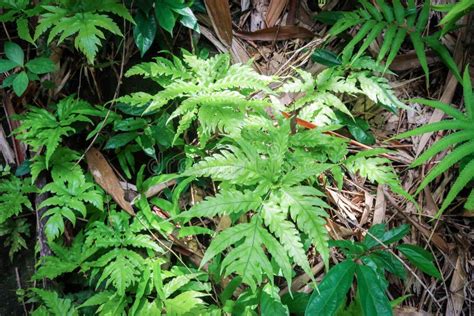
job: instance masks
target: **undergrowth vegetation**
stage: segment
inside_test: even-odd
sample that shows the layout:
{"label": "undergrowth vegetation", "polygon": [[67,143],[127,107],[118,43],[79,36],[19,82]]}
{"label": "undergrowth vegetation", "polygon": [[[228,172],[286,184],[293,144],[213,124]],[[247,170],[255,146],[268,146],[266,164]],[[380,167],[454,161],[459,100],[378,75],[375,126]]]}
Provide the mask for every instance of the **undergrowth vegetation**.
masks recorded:
{"label": "undergrowth vegetation", "polygon": [[[411,225],[374,224],[366,229],[350,216],[342,221],[352,232],[342,237],[334,228],[338,219],[338,202],[330,192],[342,192],[347,184],[361,183],[380,187],[421,211],[417,195],[445,171],[459,164],[459,172],[435,216],[440,218],[453,202],[461,200],[465,187],[469,192],[464,208],[474,210],[474,191],[470,186],[474,173],[474,95],[468,66],[462,78],[442,36],[455,29],[456,22],[473,7],[464,1],[453,6],[433,33],[429,27],[431,10],[430,1],[361,1],[352,11],[326,11],[315,18],[330,25],[328,43],[344,33],[340,54],[323,47],[310,52],[314,61],[325,66],[315,74],[307,68],[292,68],[291,74],[262,74],[250,59],[247,63],[236,62],[229,53],[212,53],[193,47],[163,51],[152,59],[138,60],[125,67],[123,54],[116,93],[104,104],[99,104],[72,86],[69,93],[57,93],[41,85],[37,98],[31,98],[28,91],[36,80],[41,84],[53,79],[61,67],[46,57],[54,48],[63,47],[81,52],[73,60],[84,58],[87,80],[95,82],[95,72],[107,66],[96,62],[108,54],[107,41],[124,49],[129,35],[142,58],[154,46],[157,35],[169,42],[179,22],[192,37],[201,32],[194,12],[206,12],[201,3],[165,0],[130,2],[88,1],[43,1],[35,7],[26,1],[0,1],[1,22],[12,22],[19,39],[37,48],[37,58],[10,40],[4,44],[5,58],[0,59],[0,72],[9,72],[1,84],[7,97],[10,86],[25,110],[8,118],[17,123],[11,131],[14,147],[27,146],[29,157],[1,168],[0,179],[0,234],[11,263],[29,247],[33,247],[34,271],[25,290],[17,293],[26,313],[39,315],[389,315],[411,295],[391,290],[391,284],[413,277],[432,295],[420,278],[443,279],[433,253],[411,240]],[[453,118],[428,124],[394,137],[400,139],[436,131],[455,131],[435,143],[412,162],[411,167],[421,166],[447,149],[452,150],[431,169],[415,191],[401,184],[392,151],[381,145],[365,118],[354,111],[360,102],[377,111],[397,114],[417,103],[438,109]],[[395,74],[389,69],[404,44],[414,49],[428,86],[431,81],[425,47],[433,49],[463,86],[463,110],[435,100],[417,98],[404,102],[390,82]],[[383,42],[375,59],[369,56],[371,43],[383,34]],[[122,76],[139,84],[119,94]],[[304,292],[292,288],[304,280]]]}

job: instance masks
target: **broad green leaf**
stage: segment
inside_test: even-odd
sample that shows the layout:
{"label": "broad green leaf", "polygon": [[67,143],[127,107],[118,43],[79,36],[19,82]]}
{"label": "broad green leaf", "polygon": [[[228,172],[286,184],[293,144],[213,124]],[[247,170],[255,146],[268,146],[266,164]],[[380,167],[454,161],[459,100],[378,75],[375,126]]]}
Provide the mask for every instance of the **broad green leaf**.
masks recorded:
{"label": "broad green leaf", "polygon": [[13,81],[12,86],[15,93],[19,97],[23,95],[23,94],[26,90],[28,86],[29,81],[28,76],[24,70],[17,75]]}
{"label": "broad green leaf", "polygon": [[260,309],[261,315],[265,315],[280,316],[289,315],[288,307],[282,304],[278,291],[279,289],[268,284],[264,286],[264,287],[261,293],[260,302]]}
{"label": "broad green leaf", "polygon": [[282,303],[288,307],[289,311],[292,315],[304,315],[307,306],[310,299],[310,294],[301,292],[296,292],[294,293],[290,293],[284,294],[281,298]]}
{"label": "broad green leaf", "polygon": [[[368,249],[380,246],[379,240],[381,242],[386,245],[393,243],[400,240],[410,232],[410,226],[406,224],[397,227],[390,230],[386,231],[386,224],[376,224],[371,227],[365,237],[363,241],[364,244]],[[374,239],[375,236],[379,241]]]}
{"label": "broad green leaf", "polygon": [[433,262],[434,259],[431,253],[420,247],[415,245],[407,244],[403,244],[396,247],[408,260],[412,264],[422,271],[438,279],[442,278],[441,277],[440,273],[436,267]]}
{"label": "broad green leaf", "polygon": [[6,42],[4,46],[4,49],[6,57],[10,60],[14,62],[19,66],[23,66],[24,62],[24,53],[21,47],[17,44],[13,42]]}
{"label": "broad green leaf", "polygon": [[132,141],[137,138],[138,134],[134,132],[129,132],[131,133],[125,133],[117,134],[110,138],[107,142],[104,148],[105,149],[114,149],[119,148],[124,146]]}
{"label": "broad green leaf", "polygon": [[369,267],[362,265],[357,265],[356,271],[357,279],[357,296],[361,304],[361,306],[365,316],[384,316],[386,315],[391,316],[393,313],[388,299],[385,293],[385,289],[378,278],[375,272]]}
{"label": "broad green leaf", "polygon": [[33,59],[26,63],[25,67],[31,72],[35,74],[42,74],[52,72],[54,71],[56,67],[52,60],[48,58],[44,57],[39,57],[34,59]]}
{"label": "broad green leaf", "polygon": [[142,58],[149,49],[153,43],[156,35],[157,24],[154,15],[146,15],[139,10],[136,15],[134,19],[136,23],[134,27],[134,33],[133,31],[135,43],[139,50]]}
{"label": "broad green leaf", "polygon": [[341,60],[339,59],[338,55],[329,50],[325,49],[317,49],[312,53],[311,57],[313,61],[329,67],[337,66],[342,64]]}
{"label": "broad green leaf", "polygon": [[155,15],[159,25],[165,30],[169,32],[172,37],[173,34],[173,29],[175,25],[176,21],[176,17],[172,10],[165,4],[161,4],[163,5],[156,6],[155,9]]}
{"label": "broad green leaf", "polygon": [[14,68],[18,66],[17,63],[14,62],[10,60],[6,59],[0,59],[0,73],[8,72],[9,71]]}
{"label": "broad green leaf", "polygon": [[198,22],[193,12],[190,7],[187,7],[179,9],[174,9],[174,11],[181,15],[179,21],[182,25],[199,33],[200,32]]}
{"label": "broad green leaf", "polygon": [[354,274],[356,270],[357,264],[350,260],[346,260],[336,265],[330,269],[316,289],[313,292],[306,308],[305,315],[334,315],[345,299],[347,292],[352,285]]}

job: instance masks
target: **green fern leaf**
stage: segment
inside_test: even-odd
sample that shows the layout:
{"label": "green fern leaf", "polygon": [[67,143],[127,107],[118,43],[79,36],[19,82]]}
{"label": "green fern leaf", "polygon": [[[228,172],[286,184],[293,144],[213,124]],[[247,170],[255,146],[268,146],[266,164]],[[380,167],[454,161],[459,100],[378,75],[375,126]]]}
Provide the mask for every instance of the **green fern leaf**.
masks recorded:
{"label": "green fern leaf", "polygon": [[49,315],[50,314],[57,316],[75,316],[79,315],[78,311],[73,305],[70,299],[61,299],[56,292],[48,291],[41,289],[36,288],[32,288],[31,291],[38,295],[46,307]]}
{"label": "green fern leaf", "polygon": [[28,197],[28,194],[37,192],[36,187],[30,184],[32,180],[28,179],[22,179],[12,176],[8,179],[0,179],[0,225],[6,221],[13,216],[20,214],[22,210],[26,208],[32,210],[33,208],[31,203]]}
{"label": "green fern leaf", "polygon": [[241,192],[236,190],[223,190],[214,197],[207,198],[203,201],[194,206],[186,212],[180,214],[179,216],[183,218],[188,219],[195,217],[202,217],[211,218],[218,214],[220,215],[234,213],[238,213],[258,209],[262,202],[260,195],[254,192],[250,191]]}

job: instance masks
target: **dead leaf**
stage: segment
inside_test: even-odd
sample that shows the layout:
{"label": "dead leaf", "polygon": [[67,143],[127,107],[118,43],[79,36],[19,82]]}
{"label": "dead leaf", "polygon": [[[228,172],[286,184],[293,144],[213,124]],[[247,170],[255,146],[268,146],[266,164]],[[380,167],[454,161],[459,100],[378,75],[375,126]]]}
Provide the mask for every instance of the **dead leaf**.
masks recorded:
{"label": "dead leaf", "polygon": [[312,38],[316,35],[308,29],[298,26],[275,26],[251,32],[237,31],[234,33],[239,37],[247,40],[256,41],[265,41],[286,40],[299,38],[304,39],[308,38]]}
{"label": "dead leaf", "polygon": [[452,279],[450,284],[449,291],[451,295],[448,301],[446,311],[446,315],[452,316],[461,314],[465,299],[464,294],[464,287],[467,282],[466,277],[466,273],[463,267],[463,257],[459,256],[456,261],[456,264]]}
{"label": "dead leaf", "polygon": [[268,27],[273,27],[281,15],[288,3],[288,0],[271,0],[268,9],[266,16],[266,22]]}
{"label": "dead leaf", "polygon": [[227,0],[205,0],[205,5],[213,26],[214,30],[221,42],[229,46],[232,44],[232,21],[231,17],[229,1]]}
{"label": "dead leaf", "polygon": [[386,208],[386,203],[384,193],[384,186],[379,184],[377,188],[377,192],[375,205],[373,219],[372,223],[373,225],[382,223],[383,222],[385,218]]}
{"label": "dead leaf", "polygon": [[108,194],[110,194],[117,204],[128,213],[133,216],[136,215],[130,203],[124,199],[125,193],[120,184],[120,181],[107,161],[100,151],[92,147],[86,154],[86,158],[89,169],[95,180],[97,184],[103,188]]}

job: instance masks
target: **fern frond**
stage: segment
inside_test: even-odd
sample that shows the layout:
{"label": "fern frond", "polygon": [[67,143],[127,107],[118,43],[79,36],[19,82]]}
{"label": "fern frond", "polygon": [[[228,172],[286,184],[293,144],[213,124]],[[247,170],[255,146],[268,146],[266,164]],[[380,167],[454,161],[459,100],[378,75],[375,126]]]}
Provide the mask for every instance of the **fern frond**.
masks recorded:
{"label": "fern frond", "polygon": [[75,316],[79,315],[77,310],[72,303],[71,299],[61,299],[56,292],[50,291],[45,290],[37,288],[32,288],[31,291],[38,295],[46,308],[47,308],[47,312],[53,315],[57,316],[62,315],[71,316]]}
{"label": "fern frond", "polygon": [[446,136],[437,142],[433,144],[430,148],[425,151],[411,163],[411,166],[414,167],[418,166],[424,163],[428,160],[433,157],[438,153],[456,144],[464,142],[474,138],[474,130],[465,130],[463,131],[457,132]]}
{"label": "fern frond", "polygon": [[10,220],[0,223],[0,237],[4,236],[4,246],[9,248],[8,254],[11,262],[13,262],[14,255],[22,249],[26,249],[28,248],[24,237],[30,236],[30,226],[24,217],[16,220]]}
{"label": "fern frond", "polygon": [[214,197],[208,197],[203,201],[194,206],[189,210],[178,215],[182,218],[188,219],[196,217],[202,217],[211,218],[217,215],[227,215],[233,213],[239,213],[258,209],[262,202],[260,195],[251,191],[245,191],[243,192],[235,190],[223,190]]}
{"label": "fern frond", "polygon": [[[438,212],[437,216],[440,216],[445,209],[450,205],[461,191],[461,190],[465,188],[472,179],[474,179],[474,160],[471,160],[462,170],[451,187]],[[474,150],[471,152],[474,153]]]}
{"label": "fern frond", "polygon": [[307,274],[311,276],[311,271],[302,242],[301,241],[299,233],[294,224],[287,220],[288,213],[276,204],[270,201],[267,202],[262,205],[262,215],[265,225],[269,227],[269,229],[279,240],[285,250],[289,255]]}
{"label": "fern frond", "polygon": [[324,218],[328,216],[324,209],[329,207],[322,199],[317,196],[322,194],[317,190],[311,187],[299,186],[288,188],[283,188],[283,205],[289,209],[292,218],[297,224],[298,228],[310,237],[316,249],[320,254],[327,269],[329,266],[329,248],[328,244],[329,236],[327,229],[325,228],[326,222]]}
{"label": "fern frond", "polygon": [[435,179],[439,175],[447,170],[465,157],[474,154],[474,140],[465,143],[461,145],[455,149],[449,154],[431,170],[426,176],[420,184],[416,192],[418,194],[428,184]]}
{"label": "fern frond", "polygon": [[28,194],[37,192],[36,187],[32,185],[30,179],[20,179],[16,177],[12,176],[8,179],[0,179],[0,225],[6,221],[13,216],[15,216],[21,213],[23,209],[33,209],[32,205],[28,197]]}

